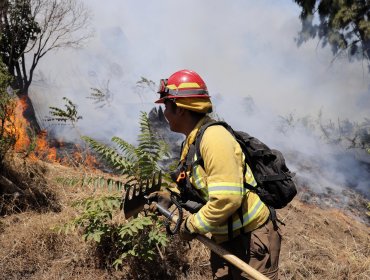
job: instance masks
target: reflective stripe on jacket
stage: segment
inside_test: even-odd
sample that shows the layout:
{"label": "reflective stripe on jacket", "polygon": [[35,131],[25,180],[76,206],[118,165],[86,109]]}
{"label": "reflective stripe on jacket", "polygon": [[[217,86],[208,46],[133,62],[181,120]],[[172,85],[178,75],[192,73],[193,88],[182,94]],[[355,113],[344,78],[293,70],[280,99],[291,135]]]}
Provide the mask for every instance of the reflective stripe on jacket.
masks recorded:
{"label": "reflective stripe on jacket", "polygon": [[[216,125],[207,128],[201,140],[200,146],[200,150],[204,163],[204,169],[200,164],[192,166],[192,170],[188,171],[192,185],[207,202],[197,213],[191,215],[188,219],[188,226],[191,231],[203,234],[208,232],[212,233],[213,238],[218,242],[222,242],[228,239],[228,217],[233,214],[233,226],[234,236],[239,235],[239,229],[243,226],[246,233],[259,227],[268,219],[269,213],[268,209],[255,193],[251,192],[244,187],[243,175],[244,155],[239,145],[233,137],[223,126]],[[195,141],[196,135],[200,127],[211,119],[205,116],[196,126],[186,139],[181,157],[181,160],[185,160],[190,145]],[[256,185],[254,178],[249,166],[246,166],[246,172],[245,176],[246,182],[252,185]],[[236,211],[242,206],[243,223]]]}

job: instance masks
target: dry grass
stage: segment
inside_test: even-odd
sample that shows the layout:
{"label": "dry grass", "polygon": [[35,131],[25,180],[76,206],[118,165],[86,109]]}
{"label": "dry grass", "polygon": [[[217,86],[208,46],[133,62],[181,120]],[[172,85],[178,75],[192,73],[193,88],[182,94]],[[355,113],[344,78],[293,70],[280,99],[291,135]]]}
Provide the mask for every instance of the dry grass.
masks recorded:
{"label": "dry grass", "polygon": [[[73,201],[95,195],[105,191],[96,192],[92,189],[76,186],[72,187],[55,183],[55,178],[79,175],[82,171],[53,164],[48,165],[44,164],[46,180],[46,186],[60,208],[59,212],[53,212],[51,208],[47,208],[43,211],[36,211],[32,208],[26,208],[22,212],[4,216],[0,220],[0,279],[135,279],[129,269],[136,269],[138,279],[210,279],[209,250],[196,240],[191,243],[191,250],[187,245],[175,238],[171,246],[162,251],[163,260],[158,253],[158,260],[152,264],[130,263],[131,267],[125,267],[119,271],[109,270],[100,264],[96,254],[96,247],[89,243],[84,243],[78,234],[60,235],[51,230],[51,227],[62,224],[76,215],[75,210],[70,206]],[[355,219],[350,217],[338,210],[326,210],[311,206],[295,200],[289,207],[279,211],[280,218],[286,223],[287,227],[282,227],[284,236],[281,258],[281,279],[370,279],[370,246],[369,227]],[[159,263],[167,268],[167,277],[160,273]]]}
{"label": "dry grass", "polygon": [[281,258],[281,279],[370,279],[370,244],[369,227],[363,224],[335,209],[325,210],[303,204],[295,200],[289,207],[280,211],[283,218],[288,226],[285,228],[283,248]]}
{"label": "dry grass", "polygon": [[17,191],[11,194],[5,193],[0,189],[0,215],[5,215],[18,212],[22,212],[30,210],[40,212],[47,212],[52,211],[57,212],[61,209],[58,201],[57,194],[50,186],[45,177],[48,170],[43,162],[31,162],[14,154],[11,154],[0,168],[1,175],[8,179],[10,181],[17,187]]}

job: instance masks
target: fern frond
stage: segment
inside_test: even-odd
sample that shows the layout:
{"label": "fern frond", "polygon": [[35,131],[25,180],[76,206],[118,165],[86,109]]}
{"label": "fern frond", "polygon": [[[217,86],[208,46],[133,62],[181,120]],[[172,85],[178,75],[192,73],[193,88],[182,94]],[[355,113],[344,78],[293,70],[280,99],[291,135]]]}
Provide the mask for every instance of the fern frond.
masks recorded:
{"label": "fern frond", "polygon": [[152,129],[147,115],[145,112],[143,112],[140,119],[140,129],[141,133],[138,137],[139,144],[138,145],[138,150],[145,153],[146,154],[150,157],[151,157],[153,161],[157,162],[160,158],[160,157],[163,153],[161,152],[166,149],[161,140],[160,142],[160,140]]}
{"label": "fern frond", "polygon": [[137,147],[116,136],[110,140],[118,146],[117,150],[104,144],[100,143],[93,139],[85,136],[82,139],[110,165],[121,172],[129,181],[128,186],[131,182],[145,180],[152,177],[153,174],[161,170],[159,162],[164,157],[169,155],[169,148],[163,141],[159,139],[151,127],[148,116],[146,112],[142,112],[140,118],[140,133],[138,137],[138,143]]}
{"label": "fern frond", "polygon": [[136,150],[135,146],[116,136],[111,139],[112,141],[113,142],[117,144],[120,150],[123,154],[123,157],[129,162],[133,162],[137,160],[136,151]]}
{"label": "fern frond", "polygon": [[82,139],[96,152],[113,168],[118,171],[125,172],[129,173],[130,170],[132,170],[132,162],[128,161],[118,153],[115,149],[111,147],[101,143],[89,137],[83,135]]}

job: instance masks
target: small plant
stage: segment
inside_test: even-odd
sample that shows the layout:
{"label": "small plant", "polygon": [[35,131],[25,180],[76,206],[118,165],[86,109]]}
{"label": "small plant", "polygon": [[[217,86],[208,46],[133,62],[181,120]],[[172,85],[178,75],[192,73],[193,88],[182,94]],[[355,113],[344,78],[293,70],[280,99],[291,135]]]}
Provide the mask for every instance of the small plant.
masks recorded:
{"label": "small plant", "polygon": [[74,207],[78,210],[79,214],[77,218],[60,227],[55,228],[58,232],[67,234],[78,229],[82,230],[82,236],[85,241],[92,241],[96,243],[99,254],[105,261],[108,267],[113,266],[116,270],[123,264],[125,260],[129,261],[130,258],[136,258],[145,261],[151,261],[157,256],[159,248],[167,245],[168,239],[165,233],[161,230],[162,226],[160,221],[150,216],[139,216],[128,221],[125,221],[120,210],[121,200],[121,196],[116,195],[97,198],[90,198],[74,203]]}
{"label": "small plant", "polygon": [[60,108],[56,107],[48,107],[50,108],[50,112],[49,112],[51,116],[46,117],[45,120],[48,121],[52,121],[63,122],[66,124],[69,121],[74,128],[75,126],[78,121],[78,120],[82,119],[82,116],[79,116],[77,110],[77,105],[72,102],[71,100],[66,97],[63,97],[63,99],[66,103],[64,106],[67,108],[64,110]]}
{"label": "small plant", "polygon": [[87,99],[91,99],[96,106],[97,110],[98,109],[105,107],[106,105],[110,106],[110,104],[113,99],[113,95],[109,88],[109,79],[106,84],[106,86],[99,88],[91,88],[92,92],[91,91],[90,96],[86,97]]}
{"label": "small plant", "polygon": [[153,81],[142,76],[140,80],[136,82],[136,87],[141,89],[145,89],[147,88],[154,92],[156,87],[156,83]]}

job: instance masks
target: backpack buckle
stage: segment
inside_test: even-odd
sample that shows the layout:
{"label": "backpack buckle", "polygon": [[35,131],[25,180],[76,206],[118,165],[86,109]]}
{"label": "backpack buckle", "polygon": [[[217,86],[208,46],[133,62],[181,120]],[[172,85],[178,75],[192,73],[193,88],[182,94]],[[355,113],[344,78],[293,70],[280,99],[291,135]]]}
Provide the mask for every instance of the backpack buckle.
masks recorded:
{"label": "backpack buckle", "polygon": [[177,184],[178,183],[182,180],[185,179],[186,175],[185,171],[181,171],[178,176],[176,180]]}

